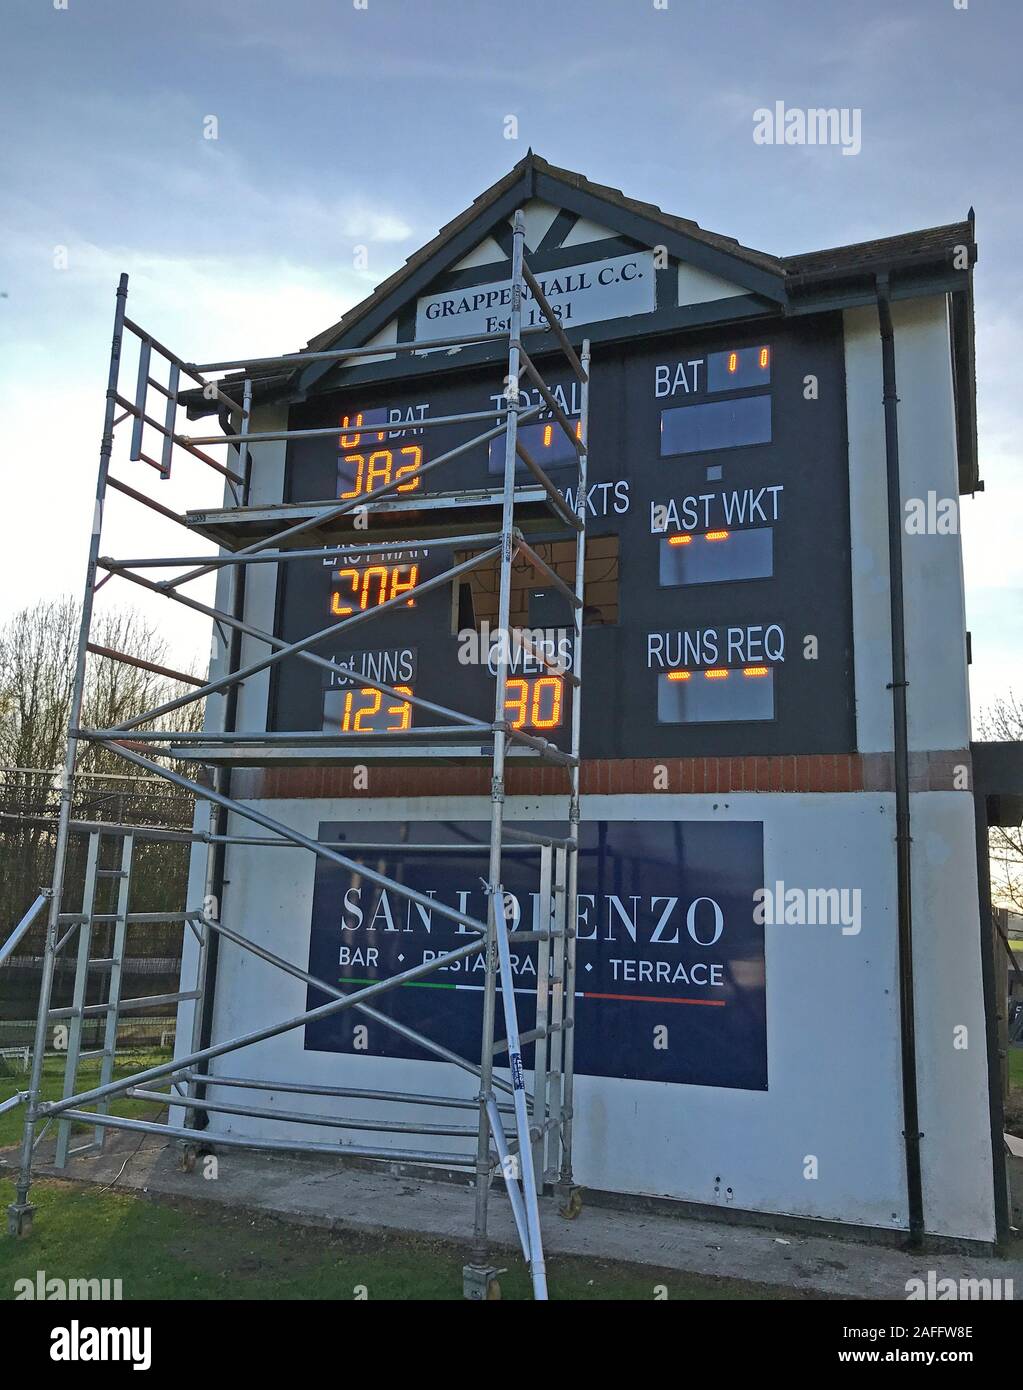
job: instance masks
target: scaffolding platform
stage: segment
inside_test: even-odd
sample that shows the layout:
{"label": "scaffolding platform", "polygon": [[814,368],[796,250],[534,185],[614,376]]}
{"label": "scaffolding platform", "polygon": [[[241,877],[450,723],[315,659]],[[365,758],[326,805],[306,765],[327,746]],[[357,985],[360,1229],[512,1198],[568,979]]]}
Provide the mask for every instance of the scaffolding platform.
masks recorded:
{"label": "scaffolding platform", "polygon": [[[475,764],[492,759],[494,752],[494,741],[449,745],[429,741],[429,734],[422,741],[401,744],[354,742],[339,746],[337,740],[313,746],[296,741],[273,746],[256,740],[228,745],[172,745],[165,752],[177,761],[221,767],[259,768],[345,765],[355,760],[362,764],[377,765],[398,762],[406,766]],[[505,756],[514,761],[546,762],[567,766],[571,764],[571,756],[552,746],[548,751],[517,746],[507,749]]]}
{"label": "scaffolding platform", "polygon": [[[325,543],[362,542],[374,538],[374,532],[385,526],[388,534],[379,542],[385,546],[388,539],[453,539],[468,529],[499,527],[504,498],[500,489],[478,489],[455,493],[443,492],[416,497],[391,498],[364,504],[361,515],[353,511],[281,541],[282,548],[309,544],[311,539]],[[232,552],[254,541],[272,541],[289,527],[337,512],[337,500],[314,503],[289,503],[186,512],[188,528]],[[556,522],[543,487],[527,485],[515,488],[515,521],[522,531],[547,532]]]}

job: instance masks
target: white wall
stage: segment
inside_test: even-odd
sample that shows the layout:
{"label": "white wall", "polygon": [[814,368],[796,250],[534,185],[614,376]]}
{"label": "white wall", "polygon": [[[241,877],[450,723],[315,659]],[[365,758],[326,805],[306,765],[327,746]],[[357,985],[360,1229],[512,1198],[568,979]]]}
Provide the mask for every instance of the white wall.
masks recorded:
{"label": "white wall", "polygon": [[[286,441],[275,441],[250,446],[252,461],[251,501],[253,505],[276,504],[283,500]],[[248,566],[245,618],[251,624],[272,632],[278,567],[272,563]],[[271,672],[264,670],[243,683],[239,692],[236,727],[241,730],[265,730]],[[199,910],[203,905],[206,886],[207,849],[198,844],[191,854],[186,901],[187,910]],[[190,1053],[195,1006],[188,1000],[179,1006],[175,1042],[175,1057]],[[195,989],[198,954],[197,943],[191,929],[184,932],[181,989]],[[252,433],[287,428],[287,409],[273,406],[254,409],[251,428]],[[214,626],[209,676],[212,681],[228,670],[228,648]],[[232,567],[222,567],[217,577],[214,607],[230,612]],[[209,730],[223,730],[225,695],[214,695],[207,700],[204,727]],[[255,661],[267,653],[267,644],[243,635],[241,647],[241,664]],[[210,805],[198,801],[193,824],[196,831],[206,834],[210,827]],[[229,485],[225,485],[224,506],[235,504]],[[183,1116],[179,1109],[171,1112],[170,1123],[181,1124]],[[237,468],[237,454],[232,455],[232,466]]]}
{"label": "white wall", "polygon": [[[853,618],[858,748],[864,753],[892,748],[891,649],[889,606],[886,463],[880,338],[876,308],[846,311],[845,322],[853,592]],[[903,554],[910,749],[965,749],[970,729],[965,642],[965,600],[959,535],[903,535]],[[899,302],[891,306],[895,338],[901,485],[902,499],[958,499],[949,327],[944,296]]]}
{"label": "white wall", "polygon": [[[661,796],[586,798],[585,818],[631,819],[764,820],[766,879],[792,886],[859,886],[863,895],[862,931],[845,936],[838,927],[766,926],[769,1090],[762,1093],[581,1076],[577,1088],[576,1173],[583,1186],[894,1228],[907,1225],[901,1119],[892,796],[881,795],[737,795],[725,798]],[[927,1229],[978,1240],[994,1238],[984,1090],[986,1071],[976,929],[971,921],[969,796],[939,793],[914,796],[915,835],[928,857],[919,882],[917,991],[921,1053],[920,1083]],[[308,966],[313,858],[300,849],[230,850],[225,920],[304,969]],[[214,1063],[221,1074],[472,1096],[473,1078],[444,1064],[304,1051],[300,1029]],[[220,960],[214,1037],[225,1038],[304,1011],[306,987],[225,942]],[[260,808],[311,835],[324,819],[390,819],[394,808],[383,801],[261,802]],[[488,805],[478,799],[459,806],[425,797],[409,802],[409,817],[483,819]],[[357,1103],[233,1091],[261,1105],[359,1115]],[[214,1116],[213,1132],[288,1134],[287,1125]],[[508,803],[512,816],[553,817],[565,807],[536,801]],[[952,1048],[953,1025],[966,1024],[972,1044],[965,1052]],[[346,1131],[349,1142],[386,1146],[383,1136]],[[818,1179],[803,1177],[807,1155],[818,1158]],[[441,1152],[446,1142],[430,1138],[424,1146]]]}

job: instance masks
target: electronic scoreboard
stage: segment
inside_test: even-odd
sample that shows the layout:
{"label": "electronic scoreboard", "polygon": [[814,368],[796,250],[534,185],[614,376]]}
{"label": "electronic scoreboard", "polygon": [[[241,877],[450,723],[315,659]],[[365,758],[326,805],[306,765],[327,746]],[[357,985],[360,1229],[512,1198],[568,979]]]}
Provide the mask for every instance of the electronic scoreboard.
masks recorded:
{"label": "electronic scoreboard", "polygon": [[[850,549],[842,328],[837,316],[759,328],[670,335],[595,349],[591,371],[584,653],[583,756],[604,758],[854,751]],[[412,694],[490,721],[493,717],[497,597],[497,564],[484,565],[435,588],[423,584],[473,553],[443,539],[408,549],[351,554],[343,544],[322,562],[299,560],[280,566],[276,632],[289,641],[387,602],[391,608],[317,648],[358,673],[389,683],[395,696],[296,662],[277,667],[272,705],[275,729],[324,729],[380,737],[444,720],[400,698]],[[329,392],[291,408],[290,428],[337,426],[337,435],[288,444],[285,502],[366,499],[391,484],[415,518],[415,501],[437,492],[500,489],[504,460],[503,435],[425,474],[428,462],[481,432],[480,421],[424,429],[424,419],[496,408],[504,391],[501,368],[438,371],[422,357],[387,382]],[[513,650],[505,716],[512,725],[567,746],[573,692],[557,668],[572,663],[570,611],[564,596],[522,558],[513,569],[512,627],[526,632],[528,645]],[[575,507],[576,453],[547,409],[521,427],[523,443]],[[530,533],[530,543],[571,587],[574,577],[574,538],[551,516],[550,529]],[[551,356],[542,369],[570,420],[579,428],[578,382]],[[345,535],[349,545],[365,545],[411,524],[407,510]],[[496,531],[499,514],[493,521],[465,529]],[[524,401],[543,404],[526,382]],[[533,481],[520,464],[518,482]]]}

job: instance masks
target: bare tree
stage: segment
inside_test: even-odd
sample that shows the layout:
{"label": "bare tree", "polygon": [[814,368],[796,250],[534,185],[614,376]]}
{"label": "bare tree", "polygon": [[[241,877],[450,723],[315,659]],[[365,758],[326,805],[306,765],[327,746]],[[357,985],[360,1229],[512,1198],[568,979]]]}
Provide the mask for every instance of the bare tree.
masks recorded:
{"label": "bare tree", "polygon": [[[70,599],[39,602],[16,613],[0,631],[0,762],[4,819],[0,820],[0,929],[23,911],[49,876],[52,858],[55,775],[63,765],[71,710],[80,607]],[[179,793],[168,795],[167,783],[141,783],[122,759],[101,744],[81,744],[76,781],[76,811],[87,818],[183,824],[191,820],[190,799]],[[87,666],[83,726],[109,729],[185,692],[188,687],[158,674],[108,658],[90,655]],[[92,634],[95,643],[154,664],[167,664],[165,640],[133,610],[107,610],[95,618]],[[143,856],[149,865],[150,888],[159,886],[158,897],[173,891],[169,876],[179,877],[179,856],[162,855],[149,846]],[[194,730],[201,727],[202,700],[183,707],[155,726]]]}
{"label": "bare tree", "polygon": [[[992,827],[989,833],[989,845],[993,899],[996,905],[1007,907],[1019,912],[1023,911],[1023,827]],[[979,732],[985,740],[1004,742],[1017,742],[1023,740],[1023,706],[1011,690],[1007,697],[996,700],[990,707],[986,708],[978,721]]]}

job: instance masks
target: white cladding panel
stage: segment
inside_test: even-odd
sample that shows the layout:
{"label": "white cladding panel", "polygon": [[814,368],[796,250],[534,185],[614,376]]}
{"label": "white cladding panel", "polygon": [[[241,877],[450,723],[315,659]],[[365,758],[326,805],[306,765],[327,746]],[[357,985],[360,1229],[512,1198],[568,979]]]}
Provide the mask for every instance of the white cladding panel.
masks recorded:
{"label": "white cladding panel", "polygon": [[[862,887],[862,930],[844,935],[839,927],[766,926],[769,1090],[765,1093],[580,1076],[577,1081],[576,1176],[582,1186],[885,1227],[907,1225],[902,1137],[892,796],[838,795],[584,797],[584,818],[634,819],[764,820],[766,881],[789,885]],[[932,1232],[978,1239],[993,1238],[991,1170],[971,799],[964,793],[914,795],[914,844],[923,850],[918,870],[917,981],[921,1055],[920,1079],[927,1228]],[[305,969],[308,961],[313,858],[303,850],[234,848],[229,852],[224,920]],[[474,1078],[445,1064],[303,1051],[301,1029],[216,1061],[223,1074],[472,1096]],[[221,950],[214,1039],[226,1038],[304,1011],[306,987],[228,944]],[[313,836],[322,820],[390,819],[395,810],[385,802],[334,801],[260,802],[260,808]],[[487,803],[419,798],[406,803],[410,819],[482,819]],[[245,1092],[256,1103],[358,1116],[373,1109],[353,1103]],[[212,1117],[213,1131],[285,1135],[301,1132],[273,1122]],[[510,815],[546,817],[565,810],[551,802],[511,800]],[[970,1047],[954,1049],[951,1030],[961,1023],[969,1029]],[[349,1134],[350,1141],[386,1145],[386,1136]],[[808,1157],[816,1156],[818,1178],[804,1177]]]}
{"label": "white cladding panel", "polygon": [[718,276],[694,266],[680,262],[678,268],[678,301],[680,305],[698,304],[748,294],[747,290]]}
{"label": "white cladding panel", "polygon": [[[889,601],[886,462],[880,338],[876,308],[847,311],[844,316],[849,447],[854,647],[858,748],[863,753],[892,748],[891,653]],[[965,609],[960,537],[956,534],[907,534],[903,531],[903,555],[910,747],[914,750],[966,748],[971,734],[965,646]],[[944,296],[893,304],[902,503],[916,499],[926,510],[930,496],[934,510],[942,499],[958,500],[949,328]]]}

